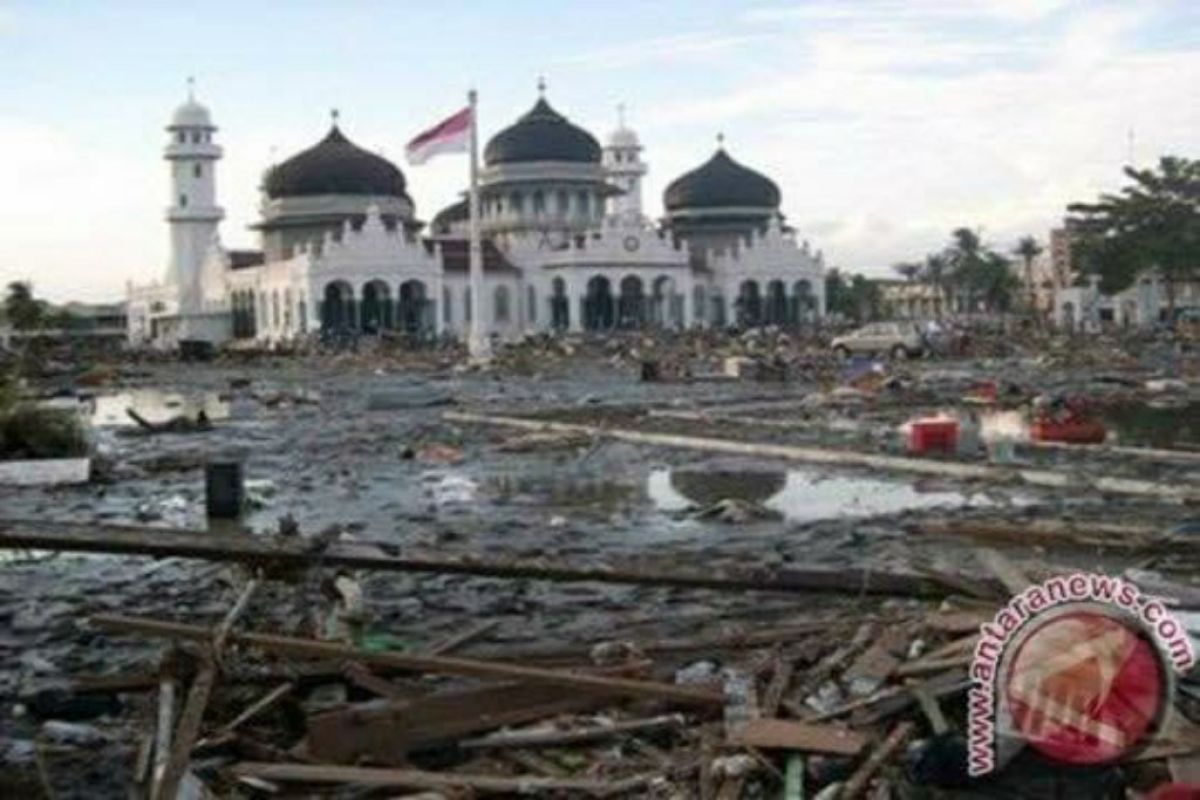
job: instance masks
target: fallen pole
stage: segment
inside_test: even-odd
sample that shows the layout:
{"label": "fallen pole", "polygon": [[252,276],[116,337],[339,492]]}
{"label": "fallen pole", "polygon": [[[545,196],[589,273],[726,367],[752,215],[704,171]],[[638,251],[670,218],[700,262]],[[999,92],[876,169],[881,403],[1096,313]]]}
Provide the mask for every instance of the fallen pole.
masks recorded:
{"label": "fallen pole", "polygon": [[[514,679],[565,687],[608,696],[628,696],[676,702],[684,705],[721,707],[724,703],[723,694],[708,689],[518,665],[509,663],[440,656],[426,656],[364,650],[329,642],[268,634],[230,632],[228,642],[260,648],[266,651],[301,658],[343,661],[347,660],[418,672],[490,678]],[[211,627],[120,615],[95,615],[90,623],[103,630],[176,640],[211,641]]]}
{"label": "fallen pole", "polygon": [[[797,567],[776,568],[712,567],[702,570],[657,571],[608,565],[582,566],[543,560],[486,560],[471,558],[427,558],[398,556],[399,548],[388,544],[364,542],[335,542],[314,553],[311,540],[268,537],[219,535],[203,531],[187,531],[119,526],[90,526],[61,523],[0,521],[0,549],[31,549],[164,557],[179,557],[248,564],[269,571],[322,567],[572,582],[591,582],[668,587],[744,591],[812,592],[938,598],[963,591],[963,579],[929,573],[882,572],[866,568],[821,569]],[[999,583],[969,579],[979,589],[975,594],[986,599],[1000,596]]]}
{"label": "fallen pole", "polygon": [[847,450],[747,442],[719,438],[691,436],[506,416],[453,411],[443,413],[443,419],[453,422],[487,425],[528,430],[553,431],[601,436],[632,443],[712,452],[769,457],[802,462],[877,469],[965,480],[984,480],[1002,484],[1023,484],[1035,487],[1152,497],[1200,503],[1200,491],[1186,486],[1110,476],[1089,476],[1043,469],[1028,469],[874,454]]}

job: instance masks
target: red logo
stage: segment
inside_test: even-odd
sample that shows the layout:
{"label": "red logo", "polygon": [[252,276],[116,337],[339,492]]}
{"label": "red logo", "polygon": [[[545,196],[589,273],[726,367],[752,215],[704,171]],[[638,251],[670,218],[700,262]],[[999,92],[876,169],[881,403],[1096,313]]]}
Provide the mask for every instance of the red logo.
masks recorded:
{"label": "red logo", "polygon": [[1169,677],[1165,664],[1152,640],[1133,623],[1091,605],[1073,608],[1034,623],[1011,656],[1001,686],[1014,733],[1053,760],[1074,764],[1095,764],[1109,762],[1145,744],[1154,733],[1168,704]]}

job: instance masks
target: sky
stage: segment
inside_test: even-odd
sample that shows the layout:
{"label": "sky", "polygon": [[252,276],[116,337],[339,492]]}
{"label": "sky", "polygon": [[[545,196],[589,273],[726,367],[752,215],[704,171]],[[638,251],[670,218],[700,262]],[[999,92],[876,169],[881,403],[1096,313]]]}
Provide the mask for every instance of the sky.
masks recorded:
{"label": "sky", "polygon": [[482,141],[531,107],[541,75],[553,106],[603,140],[616,124],[618,103],[641,138],[650,170],[643,189],[647,212],[660,215],[662,190],[672,179],[710,157],[722,132],[730,155],[778,182],[787,219],[835,267],[880,276],[943,245],[955,226],[978,228],[989,244],[1008,251],[1022,234],[1044,239],[1069,204],[1121,186],[1123,164],[1149,165],[1162,154],[1200,157],[1200,4],[1192,0],[836,0],[740,2],[709,0],[493,0],[289,2],[78,0],[0,0],[0,281],[32,280],[36,294],[55,300],[118,300],[127,284],[161,278],[167,261],[165,125],[194,75],[197,98],[211,109],[226,156],[218,165],[218,198],[226,210],[221,239],[230,247],[251,247],[262,171],[323,137],[335,107],[347,137],[400,163],[421,218],[428,219],[466,187],[466,160],[452,155],[418,168],[402,164],[403,145],[411,136],[462,106],[468,87],[478,88]]}

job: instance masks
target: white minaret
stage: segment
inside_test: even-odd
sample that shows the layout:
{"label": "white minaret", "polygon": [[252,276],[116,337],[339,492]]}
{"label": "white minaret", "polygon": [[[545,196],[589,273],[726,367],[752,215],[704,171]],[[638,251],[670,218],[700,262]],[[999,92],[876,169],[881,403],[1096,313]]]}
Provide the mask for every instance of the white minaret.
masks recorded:
{"label": "white minaret", "polygon": [[194,100],[193,81],[189,78],[188,100],[175,111],[167,128],[170,138],[163,154],[171,169],[171,198],[166,217],[170,228],[171,246],[167,283],[178,288],[181,315],[200,312],[202,304],[201,272],[204,258],[217,233],[217,227],[224,214],[223,209],[216,205],[215,188],[215,167],[222,154],[221,148],[213,142],[213,133],[218,129],[212,123],[209,110]]}
{"label": "white minaret", "polygon": [[641,221],[642,215],[641,180],[647,172],[647,167],[640,157],[642,147],[635,133],[625,125],[624,106],[620,105],[618,109],[619,124],[609,137],[603,152],[603,163],[610,181],[622,190],[624,194],[612,196],[609,201],[608,214],[631,221]]}

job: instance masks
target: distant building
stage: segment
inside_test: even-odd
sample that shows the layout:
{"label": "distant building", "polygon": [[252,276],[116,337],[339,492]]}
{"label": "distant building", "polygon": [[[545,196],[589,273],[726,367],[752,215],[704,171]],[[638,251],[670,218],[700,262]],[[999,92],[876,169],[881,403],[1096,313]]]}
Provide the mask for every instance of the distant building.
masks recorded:
{"label": "distant building", "polygon": [[942,292],[927,282],[895,279],[878,279],[873,282],[880,288],[884,314],[890,318],[909,319],[928,319],[942,316],[945,306],[945,299]]}
{"label": "distant building", "polygon": [[[824,314],[824,258],[784,222],[779,188],[768,178],[734,160],[721,145],[707,162],[670,183],[664,195],[665,217],[656,225],[642,213],[641,181],[647,170],[640,139],[622,122],[603,146],[587,131],[571,123],[540,95],[531,109],[485,144],[480,172],[481,227],[484,235],[484,331],[503,338],[539,331],[602,331],[650,326],[682,328],[700,325],[792,325]],[[391,162],[352,143],[335,123],[320,142],[267,170],[262,187],[257,251],[228,250],[220,242],[215,173],[221,154],[210,112],[190,97],[167,125],[172,203],[167,212],[172,254],[162,282],[129,289],[129,339],[133,343],[168,347],[188,338],[218,343],[235,338],[270,343],[318,332],[405,332],[423,336],[464,335],[470,327],[466,201],[459,201],[440,211],[428,226],[419,219],[403,173]]]}
{"label": "distant building", "polygon": [[[1118,293],[1109,295],[1100,291],[1098,277],[1085,275],[1074,257],[1072,248],[1077,238],[1068,225],[1050,231],[1050,275],[1046,276],[1053,285],[1052,318],[1057,326],[1067,329],[1092,329],[1105,326],[1148,327],[1167,321],[1169,306],[1166,287],[1160,276],[1152,271],[1140,275],[1133,285]],[[1200,307],[1200,281],[1176,283],[1174,288],[1176,309]]]}

